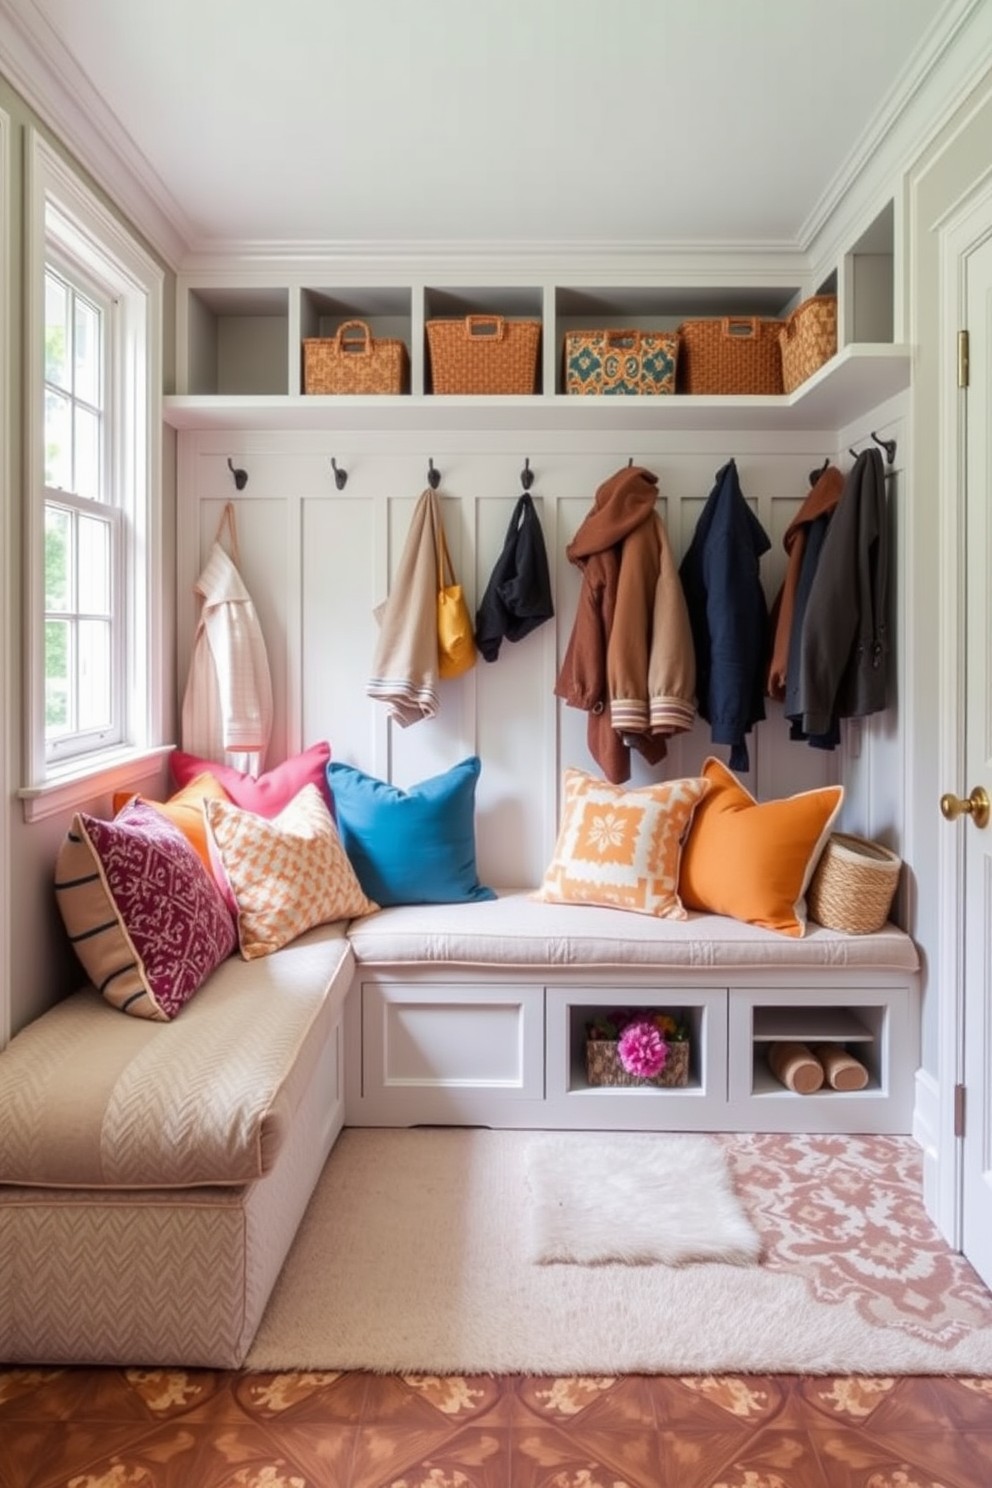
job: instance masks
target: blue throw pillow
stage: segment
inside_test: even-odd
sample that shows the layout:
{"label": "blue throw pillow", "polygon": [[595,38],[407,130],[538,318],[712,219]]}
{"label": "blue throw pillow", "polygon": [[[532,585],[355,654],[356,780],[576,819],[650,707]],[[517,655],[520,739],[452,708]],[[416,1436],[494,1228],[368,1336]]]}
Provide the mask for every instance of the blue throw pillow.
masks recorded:
{"label": "blue throw pillow", "polygon": [[334,799],[339,832],[347,854],[364,892],[382,907],[406,904],[458,902],[496,898],[494,891],[478,882],[475,847],[475,788],[482,764],[475,755],[439,775],[403,790],[344,763],[330,761],[326,774]]}

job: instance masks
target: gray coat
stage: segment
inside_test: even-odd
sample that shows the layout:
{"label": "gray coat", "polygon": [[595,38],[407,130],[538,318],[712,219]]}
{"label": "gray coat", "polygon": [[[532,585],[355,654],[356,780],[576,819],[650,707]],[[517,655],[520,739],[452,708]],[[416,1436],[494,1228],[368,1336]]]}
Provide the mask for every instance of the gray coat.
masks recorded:
{"label": "gray coat", "polygon": [[827,529],[805,611],[800,648],[800,698],[804,734],[826,735],[837,718],[865,716],[886,707],[888,639],[887,627],[888,537],[884,470],[877,446],[860,453],[847,477],[844,491]]}

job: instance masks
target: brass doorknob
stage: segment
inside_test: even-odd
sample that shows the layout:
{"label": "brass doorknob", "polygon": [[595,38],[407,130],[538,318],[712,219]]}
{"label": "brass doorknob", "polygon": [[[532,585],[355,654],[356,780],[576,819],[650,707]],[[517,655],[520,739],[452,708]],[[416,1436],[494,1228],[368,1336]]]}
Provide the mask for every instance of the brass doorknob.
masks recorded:
{"label": "brass doorknob", "polygon": [[968,797],[962,798],[950,793],[944,794],[940,800],[940,808],[943,816],[950,821],[956,820],[961,815],[969,815],[976,827],[983,828],[989,823],[992,804],[988,793],[983,787],[979,786],[973,789]]}

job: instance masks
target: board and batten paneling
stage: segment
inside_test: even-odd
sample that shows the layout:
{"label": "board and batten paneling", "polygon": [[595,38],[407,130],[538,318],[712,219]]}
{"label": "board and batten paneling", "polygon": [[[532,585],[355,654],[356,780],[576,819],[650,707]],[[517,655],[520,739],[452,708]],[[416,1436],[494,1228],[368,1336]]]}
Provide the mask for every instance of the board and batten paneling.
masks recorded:
{"label": "board and batten paneling", "polygon": [[[772,541],[761,572],[769,604],[784,574],[783,534],[809,490],[809,475],[830,454],[845,470],[852,463],[846,450],[823,449],[821,435],[638,433],[631,448],[617,435],[401,434],[323,435],[310,431],[234,434],[189,431],[180,434],[178,675],[183,686],[199,608],[192,590],[228,501],[235,504],[242,574],[260,616],[273,679],[275,723],[267,764],[325,737],[333,755],[405,788],[476,752],[483,762],[477,797],[478,858],[481,878],[501,888],[538,884],[556,839],[562,770],[569,764],[600,773],[586,746],[586,714],[559,704],[553,689],[574,618],[581,577],[565,553],[601,482],[632,459],[660,476],[659,508],[678,557],[685,553],[719,467],[735,456],[744,493]],[[532,491],[547,546],[557,616],[517,644],[504,641],[497,660],[441,684],[438,716],[403,728],[389,721],[385,705],[366,696],[377,633],[375,609],[388,595],[431,458],[441,474],[439,492],[453,565],[474,612],[505,539],[527,458],[534,476]],[[848,829],[870,830],[872,743],[898,735],[891,713],[856,728],[856,757],[851,759],[846,728],[841,748],[830,753],[790,740],[779,706],[767,703],[768,717],[750,737],[751,770],[743,779],[761,800],[851,777],[858,818]],[[653,771],[634,755],[631,784],[695,772],[709,753],[728,759],[727,747],[712,745],[708,725],[700,718],[691,732],[671,741],[667,760]],[[884,795],[902,789],[885,756]],[[345,489],[337,489],[331,460],[349,473]],[[238,492],[228,460],[249,477]]]}

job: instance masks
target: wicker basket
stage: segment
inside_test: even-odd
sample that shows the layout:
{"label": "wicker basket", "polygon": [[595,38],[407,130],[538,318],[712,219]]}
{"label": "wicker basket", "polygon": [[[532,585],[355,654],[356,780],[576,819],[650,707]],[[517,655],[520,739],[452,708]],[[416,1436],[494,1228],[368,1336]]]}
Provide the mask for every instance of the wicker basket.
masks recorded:
{"label": "wicker basket", "polygon": [[574,395],[667,395],[675,393],[679,336],[675,331],[640,331],[633,328],[567,332],[564,339],[565,392]]}
{"label": "wicker basket", "polygon": [[304,393],[311,394],[398,394],[407,391],[409,376],[409,355],[405,343],[398,339],[375,339],[364,321],[352,320],[343,323],[333,338],[308,338],[303,341],[304,371]]}
{"label": "wicker basket", "polygon": [[541,327],[540,321],[506,319],[502,316],[475,314],[459,319],[427,320],[426,325],[434,394],[533,394],[537,388],[538,351]]}
{"label": "wicker basket", "polygon": [[586,1044],[586,1068],[588,1084],[592,1086],[624,1086],[685,1087],[688,1082],[690,1047],[688,1040],[668,1042],[668,1055],[663,1069],[654,1077],[635,1076],[625,1069],[619,1058],[619,1042],[605,1039],[587,1039]]}
{"label": "wicker basket", "polygon": [[805,300],[788,318],[780,328],[778,334],[781,351],[784,392],[790,393],[805,381],[837,352],[837,300],[835,295],[818,295]]}
{"label": "wicker basket", "polygon": [[884,846],[860,837],[837,833],[830,836],[812,878],[807,895],[807,908],[810,917],[825,927],[855,934],[876,932],[886,923],[898,882],[902,859]]}
{"label": "wicker basket", "polygon": [[774,395],[783,393],[782,362],[778,336],[782,321],[749,317],[724,317],[685,321],[679,326],[680,346],[678,369],[678,389],[680,393],[703,395]]}

